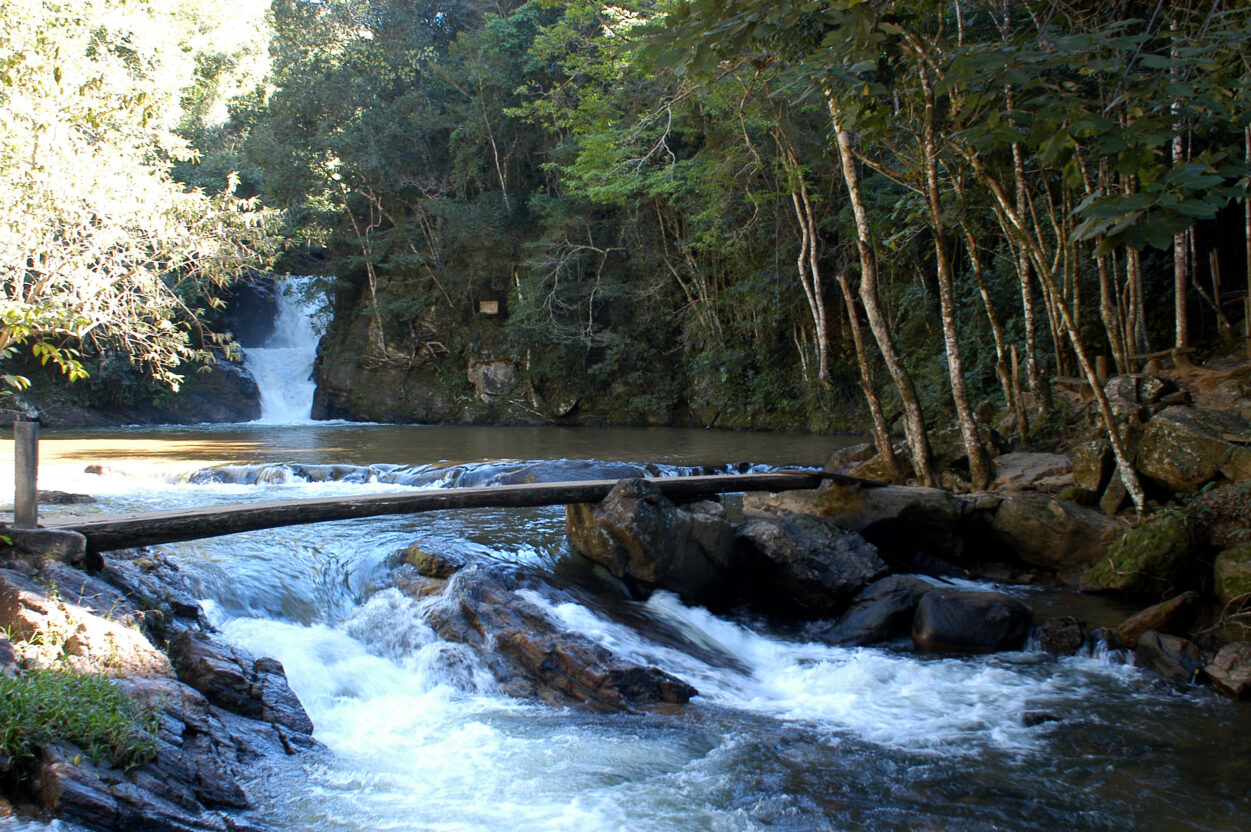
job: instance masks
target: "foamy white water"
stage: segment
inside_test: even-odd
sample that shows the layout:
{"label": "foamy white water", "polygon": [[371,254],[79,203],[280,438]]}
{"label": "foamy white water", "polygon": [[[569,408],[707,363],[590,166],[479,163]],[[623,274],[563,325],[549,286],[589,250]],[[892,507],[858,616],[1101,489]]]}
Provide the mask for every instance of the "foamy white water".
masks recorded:
{"label": "foamy white water", "polygon": [[278,281],[278,307],[273,334],[264,347],[245,349],[244,363],[258,384],[262,413],[258,423],[281,425],[298,424],[310,422],[315,384],[312,376],[317,347],[322,333],[314,318],[321,299],[305,296],[310,277],[290,277]]}

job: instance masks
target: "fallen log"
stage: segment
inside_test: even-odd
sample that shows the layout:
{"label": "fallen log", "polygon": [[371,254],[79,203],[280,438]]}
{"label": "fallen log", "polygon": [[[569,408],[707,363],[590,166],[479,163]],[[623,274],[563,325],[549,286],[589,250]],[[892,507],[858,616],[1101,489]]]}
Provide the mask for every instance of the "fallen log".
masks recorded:
{"label": "fallen log", "polygon": [[[503,508],[600,502],[618,481],[614,480],[589,481],[421,490],[356,496],[347,496],[223,505],[89,518],[77,517],[44,521],[43,528],[77,532],[85,536],[89,553],[212,537],[270,528],[338,520],[464,508],[498,507]],[[709,497],[717,494],[747,491],[781,491],[815,488],[822,482],[822,474],[803,470],[752,474],[650,478],[669,499],[680,502]]]}

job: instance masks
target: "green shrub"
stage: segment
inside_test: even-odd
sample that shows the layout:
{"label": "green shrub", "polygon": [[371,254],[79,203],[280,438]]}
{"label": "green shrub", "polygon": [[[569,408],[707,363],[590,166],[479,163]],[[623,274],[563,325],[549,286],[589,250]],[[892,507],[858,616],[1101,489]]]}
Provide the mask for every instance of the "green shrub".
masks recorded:
{"label": "green shrub", "polygon": [[124,694],[112,680],[102,676],[61,669],[43,669],[24,673],[14,678],[0,678],[0,750],[19,769],[33,762],[38,744],[66,740],[78,746],[97,765],[103,760],[128,770],[153,758],[157,749],[156,732],[160,719],[156,711],[140,706]]}

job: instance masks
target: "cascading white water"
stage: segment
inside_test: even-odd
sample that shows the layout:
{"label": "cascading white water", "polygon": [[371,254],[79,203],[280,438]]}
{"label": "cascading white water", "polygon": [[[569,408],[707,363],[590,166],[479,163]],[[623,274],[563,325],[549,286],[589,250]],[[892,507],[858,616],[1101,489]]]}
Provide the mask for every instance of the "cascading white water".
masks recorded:
{"label": "cascading white water", "polygon": [[278,282],[278,304],[273,333],[263,347],[245,349],[245,364],[258,384],[262,413],[258,423],[269,424],[296,424],[310,422],[315,385],[312,374],[320,333],[313,316],[319,304],[317,299],[309,299],[307,289],[310,277],[289,277]]}

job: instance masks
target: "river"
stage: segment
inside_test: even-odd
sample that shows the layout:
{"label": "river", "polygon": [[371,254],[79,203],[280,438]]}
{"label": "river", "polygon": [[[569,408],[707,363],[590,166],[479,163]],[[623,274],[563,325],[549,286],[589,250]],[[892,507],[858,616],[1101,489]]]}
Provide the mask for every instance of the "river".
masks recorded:
{"label": "river", "polygon": [[[328,752],[272,761],[247,773],[255,822],[279,829],[330,832],[493,830],[656,830],[1241,830],[1251,825],[1251,710],[1201,689],[1174,690],[1108,654],[1058,658],[1035,651],[972,657],[921,657],[905,642],[874,648],[839,648],[803,640],[796,628],[747,614],[715,616],[663,592],[631,605],[631,627],[603,603],[531,596],[551,617],[630,658],[659,666],[700,689],[688,705],[609,715],[504,697],[484,666],[433,633],[419,603],[386,586],[397,550],[416,541],[475,560],[520,563],[558,584],[570,574],[562,508],[463,510],[285,528],[165,546],[228,641],[282,661]],[[680,466],[819,465],[842,440],[836,438],[688,430],[446,427],[316,424],[296,416],[293,423],[49,433],[41,450],[40,487],[92,494],[94,505],[46,508],[46,513],[102,513],[440,486],[451,476],[483,480],[533,462],[532,471],[568,470],[573,461],[646,463],[672,474]],[[1114,623],[1125,612],[1062,593],[1006,587],[1040,611],[1076,608],[1094,624]],[[290,463],[375,465],[350,481],[307,482]],[[237,466],[228,483],[187,473],[227,463]],[[686,651],[653,636],[661,628],[678,631],[699,648]],[[381,482],[399,469],[420,486]],[[47,825],[9,820],[0,829],[48,829]]]}

